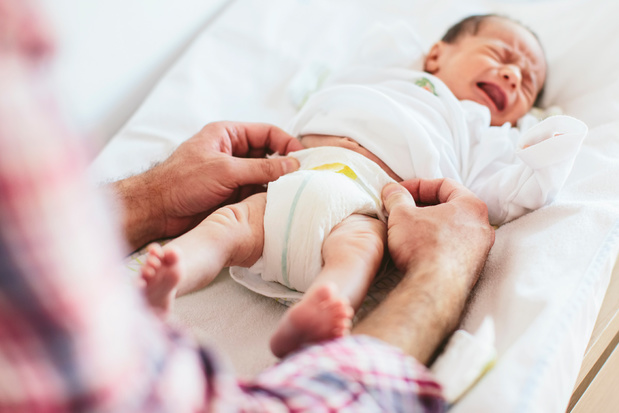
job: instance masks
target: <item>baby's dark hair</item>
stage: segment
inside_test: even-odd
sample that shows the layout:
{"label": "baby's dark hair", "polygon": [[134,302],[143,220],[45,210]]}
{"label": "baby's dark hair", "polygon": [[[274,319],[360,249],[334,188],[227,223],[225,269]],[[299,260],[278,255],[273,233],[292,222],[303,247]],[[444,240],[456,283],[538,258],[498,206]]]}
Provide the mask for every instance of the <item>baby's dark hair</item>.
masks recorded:
{"label": "baby's dark hair", "polygon": [[478,32],[482,23],[489,18],[506,18],[512,20],[507,17],[494,14],[486,14],[484,15],[472,15],[463,19],[450,27],[441,40],[447,43],[452,44],[458,41],[463,35],[476,35]]}
{"label": "baby's dark hair", "polygon": [[[466,35],[475,35],[478,33],[482,23],[488,19],[493,18],[497,18],[506,19],[524,27],[537,39],[541,46],[539,38],[535,32],[518,21],[506,16],[497,14],[485,14],[483,15],[472,15],[465,18],[450,27],[444,35],[441,40],[450,44],[456,43],[460,38]],[[545,82],[537,96],[534,103],[534,106],[539,106],[543,96],[545,88]]]}

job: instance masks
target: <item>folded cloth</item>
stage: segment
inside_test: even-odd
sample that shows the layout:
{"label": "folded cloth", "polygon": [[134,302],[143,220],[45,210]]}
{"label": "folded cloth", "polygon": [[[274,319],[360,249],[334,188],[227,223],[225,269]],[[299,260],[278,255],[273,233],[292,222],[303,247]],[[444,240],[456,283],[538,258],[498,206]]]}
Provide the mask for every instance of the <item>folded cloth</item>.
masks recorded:
{"label": "folded cloth", "polygon": [[493,367],[497,360],[496,350],[491,339],[494,332],[490,330],[489,334],[479,334],[473,335],[462,329],[458,329],[449,339],[445,348],[432,365],[430,369],[443,388],[443,394],[449,404],[454,404],[461,397]]}
{"label": "folded cloth", "polygon": [[250,289],[267,296],[282,298],[297,298],[308,288],[322,267],[322,243],[333,227],[354,213],[374,216],[386,223],[386,217],[381,198],[381,191],[384,185],[395,181],[374,162],[354,151],[337,147],[317,147],[289,154],[300,160],[300,169],[269,184],[267,192],[267,202],[264,220],[265,242],[262,256],[252,268],[231,267],[231,277]]}

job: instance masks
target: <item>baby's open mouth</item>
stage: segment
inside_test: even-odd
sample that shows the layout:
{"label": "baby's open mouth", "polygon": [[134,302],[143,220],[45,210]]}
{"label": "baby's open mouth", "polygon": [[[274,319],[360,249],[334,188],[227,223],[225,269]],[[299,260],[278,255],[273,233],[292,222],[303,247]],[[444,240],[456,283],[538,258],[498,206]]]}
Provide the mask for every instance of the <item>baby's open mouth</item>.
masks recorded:
{"label": "baby's open mouth", "polygon": [[480,82],[476,84],[492,101],[495,105],[498,110],[501,111],[505,108],[506,101],[506,97],[504,93],[501,88],[496,85],[490,83]]}

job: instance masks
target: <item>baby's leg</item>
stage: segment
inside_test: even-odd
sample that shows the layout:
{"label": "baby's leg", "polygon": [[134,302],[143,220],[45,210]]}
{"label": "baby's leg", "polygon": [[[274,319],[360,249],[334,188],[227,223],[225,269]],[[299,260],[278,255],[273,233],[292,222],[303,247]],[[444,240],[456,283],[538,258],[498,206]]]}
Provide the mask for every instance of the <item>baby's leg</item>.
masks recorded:
{"label": "baby's leg", "polygon": [[183,273],[181,274],[176,295],[180,296],[208,285],[219,273],[223,267],[231,265],[250,266],[254,264],[262,254],[264,233],[263,218],[266,201],[266,193],[254,195],[239,203],[221,208],[211,214],[192,230],[170,242],[164,248],[164,252],[168,248],[175,248],[182,254],[183,262]]}
{"label": "baby's leg", "polygon": [[141,277],[145,284],[144,291],[145,296],[148,302],[155,311],[161,316],[165,318],[171,311],[178,284],[183,275],[183,269],[179,250],[172,246],[167,246],[163,248],[156,243],[148,247],[148,255],[144,264],[141,269]]}
{"label": "baby's leg", "polygon": [[361,304],[373,279],[381,264],[386,242],[386,225],[377,219],[362,215],[354,214],[335,227],[323,242],[322,253],[324,265],[316,279],[300,301],[285,313],[271,339],[271,350],[277,357],[282,357],[306,344],[330,339],[346,335],[350,330],[353,313]]}

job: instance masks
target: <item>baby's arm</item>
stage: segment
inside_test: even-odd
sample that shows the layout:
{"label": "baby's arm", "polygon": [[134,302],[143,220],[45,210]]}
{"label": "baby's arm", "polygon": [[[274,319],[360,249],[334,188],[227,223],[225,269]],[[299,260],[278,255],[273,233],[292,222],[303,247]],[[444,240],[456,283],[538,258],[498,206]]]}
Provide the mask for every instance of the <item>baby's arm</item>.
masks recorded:
{"label": "baby's arm", "polygon": [[[488,163],[482,168],[474,171],[466,182],[467,186],[488,205],[490,220],[494,226],[507,222],[550,203],[555,199],[571,171],[576,156],[587,133],[587,127],[583,122],[568,116],[553,116],[543,121],[526,131],[518,140],[516,150],[497,157],[495,161]],[[489,142],[472,151],[473,163],[481,164],[488,155],[495,151],[487,149],[494,142]]]}

